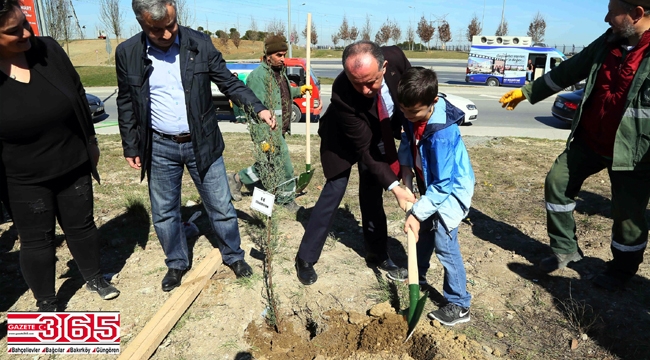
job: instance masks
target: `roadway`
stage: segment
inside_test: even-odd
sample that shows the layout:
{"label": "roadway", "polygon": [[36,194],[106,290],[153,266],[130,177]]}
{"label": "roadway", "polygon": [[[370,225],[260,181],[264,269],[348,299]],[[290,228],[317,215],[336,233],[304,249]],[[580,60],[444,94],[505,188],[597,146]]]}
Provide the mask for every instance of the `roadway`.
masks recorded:
{"label": "roadway", "polygon": [[[545,100],[535,105],[523,102],[513,111],[506,111],[500,107],[498,100],[503,94],[513,88],[503,87],[489,87],[481,85],[469,85],[464,83],[465,62],[460,60],[426,60],[418,59],[412,61],[412,65],[431,67],[439,73],[440,91],[449,93],[470,99],[475,103],[479,111],[478,119],[471,125],[462,127],[463,135],[480,136],[520,136],[559,139],[565,139],[568,135],[568,125],[552,116],[550,112],[554,97]],[[88,88],[87,91],[105,100],[106,115],[96,125],[97,133],[117,133],[117,107],[115,101],[115,88],[103,87],[105,88]],[[313,68],[319,77],[335,77],[342,69],[340,60],[328,59],[320,59],[312,61]],[[331,85],[321,85],[323,107],[324,111],[330,103]],[[246,131],[245,125],[220,122],[221,131]],[[293,133],[304,133],[305,123],[292,125]],[[312,134],[316,129],[318,124],[312,124]]]}

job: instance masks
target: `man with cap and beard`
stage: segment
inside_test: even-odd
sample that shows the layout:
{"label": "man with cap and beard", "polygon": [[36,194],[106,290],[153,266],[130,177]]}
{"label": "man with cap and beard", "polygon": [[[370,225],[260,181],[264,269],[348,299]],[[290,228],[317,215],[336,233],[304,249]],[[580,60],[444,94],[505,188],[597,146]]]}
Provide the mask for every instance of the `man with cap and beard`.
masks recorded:
{"label": "man with cap and beard", "polygon": [[[291,120],[293,98],[299,97],[312,90],[312,85],[304,85],[300,87],[291,87],[287,77],[284,63],[288,48],[285,36],[270,35],[264,42],[264,56],[260,65],[249,74],[246,80],[246,84],[263,104],[274,112],[278,123],[282,123],[282,129],[271,130],[269,126],[263,123],[257,124],[252,122],[252,139],[255,144],[265,149],[265,144],[271,151],[271,145],[267,145],[271,137],[271,131],[282,131],[282,136],[278,136],[277,144],[273,147],[278,149],[282,160],[284,176],[276,194],[276,203],[281,204],[291,211],[297,211],[300,207],[294,202],[296,185],[294,179],[294,172],[289,153],[284,137],[285,133],[289,131]],[[227,175],[233,200],[237,201],[241,200],[241,188],[243,184],[248,186],[260,183],[260,164],[256,163],[236,173]],[[243,109],[245,113],[248,109]],[[250,118],[254,121],[255,117]]]}
{"label": "man with cap and beard", "polygon": [[649,45],[650,35],[650,0],[610,0],[605,20],[611,27],[581,52],[563,62],[540,78],[519,89],[508,92],[499,100],[507,110],[513,110],[517,104],[525,99],[534,104],[583,79],[587,79],[583,101],[576,112],[565,150],[552,165],[545,182],[545,196],[547,215],[547,228],[553,254],[541,260],[539,267],[545,273],[566,267],[569,263],[581,260],[583,255],[578,245],[574,218],[575,198],[586,178],[607,168],[611,184],[611,216],[613,220],[611,244],[613,259],[608,262],[603,272],[593,278],[594,285],[610,290],[621,289],[637,272],[647,246],[648,232],[645,216],[650,194],[650,81],[646,81],[650,73]]}

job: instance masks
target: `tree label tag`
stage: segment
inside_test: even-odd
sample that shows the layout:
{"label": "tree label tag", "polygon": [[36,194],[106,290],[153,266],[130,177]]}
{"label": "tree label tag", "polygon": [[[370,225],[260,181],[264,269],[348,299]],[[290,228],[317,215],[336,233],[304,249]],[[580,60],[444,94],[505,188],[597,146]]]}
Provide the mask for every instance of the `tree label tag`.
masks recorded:
{"label": "tree label tag", "polygon": [[261,212],[266,215],[270,217],[272,216],[273,206],[274,206],[275,196],[272,194],[259,188],[255,187],[253,191],[252,199],[250,207],[254,210]]}

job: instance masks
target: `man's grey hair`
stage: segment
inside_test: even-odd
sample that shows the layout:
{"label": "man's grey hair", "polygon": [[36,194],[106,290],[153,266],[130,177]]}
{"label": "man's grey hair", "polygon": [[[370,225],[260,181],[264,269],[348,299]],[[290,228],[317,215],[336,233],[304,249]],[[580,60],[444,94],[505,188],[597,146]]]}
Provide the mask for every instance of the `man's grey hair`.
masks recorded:
{"label": "man's grey hair", "polygon": [[150,14],[153,21],[159,21],[163,19],[167,16],[167,5],[171,5],[177,12],[176,0],[132,0],[132,7],[136,17],[139,20],[143,20],[142,16],[146,13]]}
{"label": "man's grey hair", "polygon": [[[348,58],[363,54],[370,54],[376,59],[378,64],[378,68],[381,69],[383,65],[384,61],[384,56],[380,46],[374,42],[365,40],[362,40],[351,44],[345,47],[342,57],[342,61],[344,69]],[[361,65],[361,63],[356,63],[351,66],[355,68]]]}

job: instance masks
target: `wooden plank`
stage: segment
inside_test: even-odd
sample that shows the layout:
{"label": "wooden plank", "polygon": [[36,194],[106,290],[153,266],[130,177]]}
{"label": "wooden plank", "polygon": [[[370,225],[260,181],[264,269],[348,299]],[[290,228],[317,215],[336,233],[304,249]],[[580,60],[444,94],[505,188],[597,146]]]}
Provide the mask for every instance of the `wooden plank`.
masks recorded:
{"label": "wooden plank", "polygon": [[221,255],[218,249],[213,249],[200,264],[193,269],[190,273],[185,276],[181,286],[175,289],[173,293],[158,311],[147,323],[137,336],[130,342],[128,346],[121,354],[117,360],[127,360],[146,359],[150,358],[165,337],[195,299],[221,264],[222,260]]}

